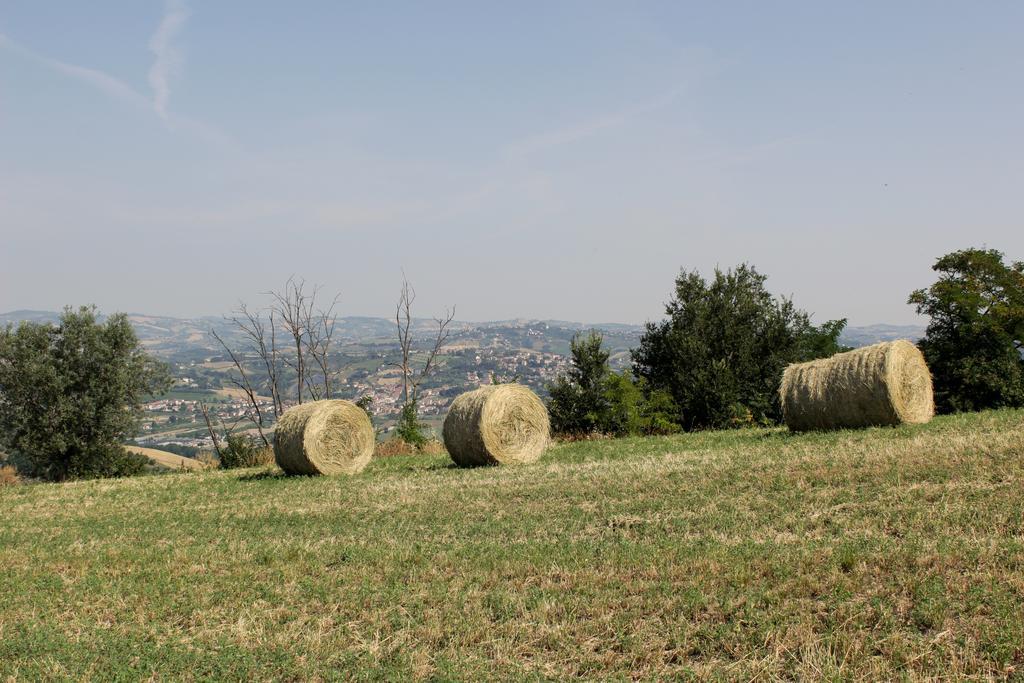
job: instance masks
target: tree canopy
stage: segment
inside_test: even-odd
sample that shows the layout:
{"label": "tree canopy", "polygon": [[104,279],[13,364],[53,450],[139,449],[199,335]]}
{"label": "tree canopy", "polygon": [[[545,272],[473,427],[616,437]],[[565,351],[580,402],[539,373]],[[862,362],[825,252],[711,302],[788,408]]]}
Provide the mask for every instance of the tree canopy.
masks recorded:
{"label": "tree canopy", "polygon": [[665,390],[672,396],[679,412],[676,421],[686,429],[719,428],[754,423],[772,423],[782,419],[777,393],[784,368],[790,363],[828,356],[843,350],[837,340],[847,321],[835,319],[815,328],[807,313],[796,308],[791,299],[773,296],[765,287],[766,278],[748,264],[724,271],[717,269],[710,283],[697,272],[683,272],[676,278],[674,295],[666,306],[667,320],[648,324],[639,346],[633,352],[634,372],[653,390]]}
{"label": "tree canopy", "polygon": [[146,395],[165,390],[171,382],[167,367],[144,353],[125,314],[115,314],[100,324],[94,308],[83,307],[77,311],[65,309],[58,324],[25,323],[0,330],[0,444],[14,456],[20,468],[28,475],[54,480],[131,474],[142,468],[139,459],[123,449],[119,444],[134,434],[142,414],[141,402]]}
{"label": "tree canopy", "polygon": [[1003,253],[992,249],[967,249],[950,253],[938,259],[932,268],[940,276],[932,286],[911,292],[909,303],[916,305],[917,312],[930,318],[925,337],[918,343],[933,375],[937,410],[941,412],[969,411],[988,408],[1024,406],[1024,262],[1005,263]]}

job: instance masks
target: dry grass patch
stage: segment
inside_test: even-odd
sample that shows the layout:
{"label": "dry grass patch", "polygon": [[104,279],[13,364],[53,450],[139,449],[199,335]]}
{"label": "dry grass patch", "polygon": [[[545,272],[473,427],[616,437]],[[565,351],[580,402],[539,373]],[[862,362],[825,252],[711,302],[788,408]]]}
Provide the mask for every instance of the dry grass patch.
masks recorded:
{"label": "dry grass patch", "polygon": [[9,465],[0,465],[0,486],[14,485],[18,484],[22,481],[15,468]]}

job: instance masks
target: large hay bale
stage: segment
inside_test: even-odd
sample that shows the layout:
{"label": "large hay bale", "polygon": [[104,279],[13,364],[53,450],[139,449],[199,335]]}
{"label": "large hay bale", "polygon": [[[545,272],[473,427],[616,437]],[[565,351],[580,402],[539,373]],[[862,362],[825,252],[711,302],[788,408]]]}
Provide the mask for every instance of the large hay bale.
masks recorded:
{"label": "large hay bale", "polygon": [[462,394],[452,403],[443,427],[443,438],[445,446],[455,463],[461,466],[528,463],[538,459],[548,445],[550,429],[548,413],[543,403],[530,389],[520,385],[504,384],[483,387]]}
{"label": "large hay bale", "polygon": [[922,353],[910,341],[901,340],[877,344],[809,362],[791,365],[784,371],[780,392],[781,403],[786,424],[793,431],[853,428],[928,422],[934,414],[932,379]]}
{"label": "large hay bale", "polygon": [[286,411],[278,421],[274,437],[274,453],[277,464],[288,474],[320,475],[355,474],[365,468],[372,456],[375,443],[375,432],[366,412],[348,400],[323,400],[299,405]]}

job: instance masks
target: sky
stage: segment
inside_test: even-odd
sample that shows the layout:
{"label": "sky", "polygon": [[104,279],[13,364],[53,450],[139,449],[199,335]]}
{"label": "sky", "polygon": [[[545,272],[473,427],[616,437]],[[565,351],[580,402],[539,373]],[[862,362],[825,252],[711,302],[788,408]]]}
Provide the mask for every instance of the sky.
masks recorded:
{"label": "sky", "polygon": [[752,263],[768,277],[768,287],[822,320],[845,317],[853,324],[919,322],[906,296],[934,281],[934,259],[952,250],[983,245],[1024,260],[1024,2],[559,2],[297,2],[169,0],[0,0],[0,311],[96,304],[100,309],[187,317],[228,313],[241,300],[256,304],[293,274],[341,295],[340,314],[391,316],[404,271],[418,292],[416,315],[431,316],[454,304],[462,320],[532,318],[635,323],[660,318],[678,272]]}

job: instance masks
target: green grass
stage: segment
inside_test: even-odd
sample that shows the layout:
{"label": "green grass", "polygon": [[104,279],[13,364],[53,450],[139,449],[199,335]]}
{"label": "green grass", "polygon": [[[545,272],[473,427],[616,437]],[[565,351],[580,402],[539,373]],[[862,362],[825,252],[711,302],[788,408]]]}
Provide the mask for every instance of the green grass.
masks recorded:
{"label": "green grass", "polygon": [[1024,670],[1024,412],[1004,411],[937,419],[928,426],[797,436],[776,429],[567,444],[555,447],[535,466],[454,470],[442,456],[377,460],[360,476],[339,479],[287,478],[259,470],[154,476],[130,480],[0,487],[0,679],[308,679],[475,680],[720,678],[903,679],[1020,676]]}

